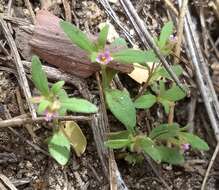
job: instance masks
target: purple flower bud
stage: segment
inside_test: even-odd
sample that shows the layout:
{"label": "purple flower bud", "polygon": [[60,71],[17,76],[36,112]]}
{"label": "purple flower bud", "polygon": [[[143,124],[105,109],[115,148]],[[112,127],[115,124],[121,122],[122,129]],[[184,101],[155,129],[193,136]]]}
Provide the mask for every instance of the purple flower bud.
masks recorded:
{"label": "purple flower bud", "polygon": [[97,62],[101,64],[104,64],[105,65],[112,61],[113,59],[110,54],[109,50],[105,50],[105,52],[99,53],[96,59],[96,63]]}
{"label": "purple flower bud", "polygon": [[47,110],[44,112],[45,118],[45,119],[47,122],[52,120],[54,117],[58,116],[58,113],[56,112],[52,112]]}
{"label": "purple flower bud", "polygon": [[185,144],[181,144],[181,147],[183,151],[185,151],[189,149],[190,148],[190,144],[186,143]]}

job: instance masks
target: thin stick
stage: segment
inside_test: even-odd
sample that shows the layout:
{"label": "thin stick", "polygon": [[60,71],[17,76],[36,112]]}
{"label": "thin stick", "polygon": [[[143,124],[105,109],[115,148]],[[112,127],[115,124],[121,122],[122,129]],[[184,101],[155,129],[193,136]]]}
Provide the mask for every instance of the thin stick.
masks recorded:
{"label": "thin stick", "polygon": [[8,187],[9,188],[11,189],[9,190],[18,190],[11,182],[5,175],[1,174],[0,173],[0,178]]}
{"label": "thin stick", "polygon": [[[187,8],[188,0],[183,0],[183,3],[180,9],[179,22],[178,21],[177,36],[177,43],[175,48],[175,52],[176,56],[180,57],[181,45],[183,38],[183,33],[184,19],[186,12]],[[174,62],[175,63],[179,62],[178,61],[175,57]]]}
{"label": "thin stick", "polygon": [[217,155],[219,151],[219,143],[217,143],[217,145],[211,159],[206,172],[205,175],[201,188],[201,190],[205,190],[205,185],[206,187],[207,180],[209,176],[211,168],[212,168]]}
{"label": "thin stick", "polygon": [[110,5],[108,1],[109,0],[99,0],[102,5],[105,9],[106,13],[113,19],[115,23],[119,26],[123,33],[126,37],[129,42],[133,47],[134,44],[133,39],[129,32],[123,25],[120,21],[119,18],[114,11]]}
{"label": "thin stick", "polygon": [[6,22],[0,16],[0,25],[2,28],[5,36],[7,40],[11,50],[17,69],[18,72],[20,85],[23,90],[24,94],[28,104],[29,109],[33,118],[36,118],[36,112],[33,105],[29,100],[30,100],[31,96],[30,88],[29,88],[27,79],[25,75],[25,71],[22,64],[21,59],[19,54],[14,40],[9,30],[8,29]]}
{"label": "thin stick", "polygon": [[[35,144],[30,141],[26,139],[19,133],[11,127],[9,127],[9,130],[14,134],[20,138],[24,141],[29,145],[33,147],[35,150],[39,151],[44,154],[48,156],[51,156],[47,153],[49,152],[47,152],[40,147],[36,144]],[[7,108],[6,104],[4,107],[5,111],[6,112],[4,112],[7,119],[10,120],[11,118],[11,116],[8,109]]]}
{"label": "thin stick", "polygon": [[62,0],[63,6],[64,7],[66,20],[70,22],[72,21],[71,8],[69,4],[68,0]]}
{"label": "thin stick", "polygon": [[151,70],[149,66],[148,69],[148,77],[146,81],[142,87],[140,91],[134,99],[135,100],[139,98],[139,97],[143,95],[149,85],[149,83],[152,77],[155,70],[156,70],[157,66],[155,68],[155,65],[157,64],[153,63]]}
{"label": "thin stick", "polygon": [[171,190],[170,186],[167,184],[167,183],[162,177],[159,173],[157,169],[154,165],[151,159],[146,155],[144,155],[145,158],[149,164],[155,174],[160,180],[161,182],[167,190]]}
{"label": "thin stick", "polygon": [[[199,47],[198,49],[197,47],[199,44],[197,37],[194,37],[194,31],[195,31],[189,12],[188,12],[185,18],[185,22],[184,26],[186,39],[187,47],[188,47],[187,52],[189,56],[190,56],[194,66],[197,82],[199,86],[202,97],[204,101],[205,106],[208,113],[209,118],[217,140],[219,140],[219,136],[218,119],[217,119],[219,115],[217,109],[213,110],[218,107],[218,101],[215,97],[215,91],[213,88],[212,82],[209,75],[208,71],[208,69],[204,67],[207,65],[202,57],[202,53]],[[203,72],[205,75],[205,80],[207,80],[207,86],[205,83],[203,79]],[[212,107],[212,102],[210,102],[211,98],[215,103]],[[181,3],[181,0],[178,0],[179,3]],[[216,110],[217,117],[215,114],[215,110]],[[211,95],[210,99],[208,95]]]}
{"label": "thin stick", "polygon": [[[17,118],[5,120],[0,121],[0,128],[9,127],[22,126],[20,125],[27,124],[40,123],[45,122],[45,117],[30,118],[26,118],[28,117],[24,118]],[[55,120],[57,119],[61,121],[73,120],[78,121],[89,121],[93,118],[85,116],[84,116],[59,116],[55,117],[51,120]]]}
{"label": "thin stick", "polygon": [[169,7],[177,17],[179,14],[177,10],[174,6],[170,0],[164,0],[165,4],[166,2],[167,7]]}
{"label": "thin stick", "polygon": [[31,19],[33,24],[37,23],[36,22],[34,11],[33,12],[32,6],[29,0],[24,0],[25,2],[25,4],[28,9],[30,13],[30,17]]}

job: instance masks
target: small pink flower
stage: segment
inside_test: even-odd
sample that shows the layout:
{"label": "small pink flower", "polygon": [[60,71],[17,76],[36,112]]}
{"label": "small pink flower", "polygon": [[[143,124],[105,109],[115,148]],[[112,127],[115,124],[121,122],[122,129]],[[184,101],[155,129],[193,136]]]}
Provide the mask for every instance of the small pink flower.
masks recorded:
{"label": "small pink flower", "polygon": [[96,59],[96,63],[97,62],[101,64],[104,64],[105,65],[112,61],[113,59],[110,54],[109,50],[104,51],[106,52],[100,53],[99,53]]}
{"label": "small pink flower", "polygon": [[177,37],[173,35],[170,35],[169,40],[171,42],[176,43],[177,41]]}
{"label": "small pink flower", "polygon": [[186,143],[185,144],[181,144],[181,147],[183,151],[185,151],[189,149],[190,148],[190,144]]}
{"label": "small pink flower", "polygon": [[58,113],[56,112],[52,112],[47,110],[44,112],[45,118],[45,119],[47,122],[52,120],[53,118],[58,116]]}

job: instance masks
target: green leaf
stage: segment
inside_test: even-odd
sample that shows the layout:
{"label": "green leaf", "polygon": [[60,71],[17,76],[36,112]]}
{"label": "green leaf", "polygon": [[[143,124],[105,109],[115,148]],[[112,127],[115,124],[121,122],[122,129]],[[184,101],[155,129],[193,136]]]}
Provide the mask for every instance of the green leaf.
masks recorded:
{"label": "green leaf", "polygon": [[158,100],[162,105],[164,108],[165,113],[168,114],[170,110],[171,102],[162,98],[158,98]]}
{"label": "green leaf", "polygon": [[100,49],[104,49],[106,43],[109,30],[109,25],[105,25],[102,29],[99,34],[98,43],[98,48]]}
{"label": "green leaf", "polygon": [[180,132],[180,136],[182,136],[184,140],[190,144],[192,148],[205,151],[209,150],[209,147],[207,143],[203,140],[197,136],[193,134],[185,132]]}
{"label": "green leaf", "polygon": [[115,149],[119,149],[123,148],[128,147],[131,143],[130,139],[119,139],[115,140],[109,140],[104,143],[106,147],[107,146],[108,148]]}
{"label": "green leaf", "polygon": [[69,99],[65,99],[61,100],[61,106],[65,108],[70,111],[74,112],[85,113],[96,113],[98,110],[96,106],[88,101],[84,99],[74,98],[67,98]]}
{"label": "green leaf", "polygon": [[58,98],[59,96],[60,101],[67,99],[68,99],[68,95],[64,89],[61,89],[57,94]]}
{"label": "green leaf", "polygon": [[78,124],[73,121],[66,121],[65,124],[65,129],[64,127],[65,134],[67,137],[67,138],[71,144],[74,149],[75,152],[78,157],[82,155],[85,151],[86,150],[87,142],[86,138],[83,133]]}
{"label": "green leaf", "polygon": [[51,106],[51,102],[47,100],[42,100],[38,106],[37,113],[39,114],[43,114],[46,109],[50,104]]}
{"label": "green leaf", "polygon": [[122,63],[127,64],[138,63],[144,65],[146,65],[147,62],[153,62],[157,61],[157,58],[153,50],[144,51],[132,49],[126,49],[115,53],[112,53],[112,56],[114,60],[119,62]]}
{"label": "green leaf", "polygon": [[124,139],[128,139],[131,134],[130,131],[126,130],[122,130],[124,131],[112,132],[108,133],[107,136],[109,140]]}
{"label": "green leaf", "polygon": [[110,44],[110,47],[115,48],[121,47],[120,48],[122,47],[125,48],[128,48],[127,44],[124,38],[119,38],[121,37],[117,38]]}
{"label": "green leaf", "polygon": [[156,102],[156,96],[155,96],[151,94],[146,94],[148,95],[144,95],[135,100],[134,104],[136,108],[143,109],[147,109],[153,106]]}
{"label": "green leaf", "polygon": [[141,142],[141,148],[143,149],[144,153],[149,155],[152,159],[159,163],[161,162],[161,158],[162,159],[159,151],[155,145],[152,140],[146,137],[147,138],[142,139]]}
{"label": "green leaf", "polygon": [[167,22],[163,27],[161,31],[161,32],[158,43],[160,49],[162,49],[166,44],[169,39],[170,36],[173,32],[173,24],[170,20],[170,22]]}
{"label": "green leaf", "polygon": [[164,94],[160,94],[161,97],[166,100],[171,101],[173,102],[178,101],[182,99],[186,96],[186,93],[179,87],[175,85],[174,84],[171,88],[164,92]]}
{"label": "green leaf", "polygon": [[58,110],[58,115],[61,116],[65,116],[67,111],[67,109],[62,107]]}
{"label": "green leaf", "polygon": [[92,52],[90,55],[90,59],[92,63],[95,63],[96,61],[96,57],[97,59],[98,53],[96,52]]}
{"label": "green leaf", "polygon": [[48,96],[49,95],[49,91],[48,82],[46,75],[43,70],[42,67],[42,65],[38,57],[36,56],[34,56],[32,57],[31,72],[33,82],[36,87],[44,96]]}
{"label": "green leaf", "polygon": [[55,83],[54,83],[51,88],[51,91],[54,93],[52,94],[56,94],[55,95],[59,93],[65,83],[64,81],[59,81]]}
{"label": "green leaf", "polygon": [[165,147],[164,146],[161,146],[157,147],[157,148],[161,156],[162,160],[162,162],[166,162],[170,164],[176,165],[180,165],[184,163],[184,158],[183,156],[178,149]]}
{"label": "green leaf", "polygon": [[125,125],[128,130],[132,132],[136,124],[136,111],[133,103],[130,97],[128,92],[126,90],[122,91],[110,89],[109,89],[105,91],[105,93],[106,101],[109,108],[116,118]]}
{"label": "green leaf", "polygon": [[[172,80],[172,78],[169,74],[164,67],[160,67],[156,72],[160,75],[159,76],[166,78],[170,80]],[[179,77],[183,72],[183,70],[181,66],[179,65],[174,65],[172,66],[171,67],[171,68],[177,77]]]}
{"label": "green leaf", "polygon": [[73,43],[82,49],[90,53],[97,50],[96,49],[96,48],[92,41],[90,41],[88,37],[80,30],[77,27],[70,23],[62,20],[61,22],[60,20],[60,25],[63,30],[65,33]]}
{"label": "green leaf", "polygon": [[177,137],[179,133],[181,130],[178,124],[176,123],[172,123],[174,124],[162,124],[157,127],[153,128],[149,135],[150,138],[154,140],[154,139],[158,140],[156,139],[163,140],[168,140],[168,139],[173,137]]}
{"label": "green leaf", "polygon": [[60,131],[55,133],[54,133],[52,137],[49,139],[48,143],[48,147],[50,155],[56,160],[59,164],[64,165],[67,163],[70,157],[70,143],[63,133]]}

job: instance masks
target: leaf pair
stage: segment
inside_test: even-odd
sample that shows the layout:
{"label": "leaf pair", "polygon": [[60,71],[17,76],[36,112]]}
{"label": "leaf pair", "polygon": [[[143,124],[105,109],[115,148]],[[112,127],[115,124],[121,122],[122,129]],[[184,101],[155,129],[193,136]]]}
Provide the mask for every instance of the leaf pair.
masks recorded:
{"label": "leaf pair", "polygon": [[139,109],[148,109],[153,106],[156,102],[161,103],[164,107],[166,113],[169,113],[169,111],[171,104],[184,98],[186,95],[179,87],[174,84],[170,89],[166,90],[165,90],[164,86],[161,85],[160,88],[160,93],[156,96],[152,94],[149,93],[138,98],[134,103],[135,107]]}
{"label": "leaf pair", "polygon": [[155,128],[150,132],[149,137],[155,141],[163,141],[163,140],[167,141],[171,139],[175,139],[174,142],[177,142],[180,146],[181,142],[179,141],[183,140],[184,143],[186,143],[190,144],[192,148],[205,151],[209,150],[207,143],[197,136],[193,134],[186,132],[185,133],[185,128],[181,128],[178,124],[174,123],[175,124],[163,124]]}
{"label": "leaf pair", "polygon": [[63,30],[72,42],[72,43],[76,45],[82,49],[90,53],[95,52],[96,52],[100,49],[104,49],[105,47],[106,42],[109,29],[109,26],[107,25],[103,28],[99,34],[99,38],[98,39],[97,44],[96,44],[89,39],[86,34],[85,34],[79,29],[74,25],[66,21],[60,21],[60,25]]}
{"label": "leaf pair", "polygon": [[156,145],[155,142],[148,137],[142,136],[138,136],[134,137],[127,131],[119,131],[121,132],[111,133],[109,139],[109,140],[105,142],[105,145],[110,148],[114,149],[118,149],[127,148],[134,152],[140,153],[141,152],[149,156],[155,161],[159,163],[162,162],[166,162],[168,163],[178,165],[176,164],[181,164],[185,161],[183,156],[177,148],[169,148],[162,145],[160,146]]}
{"label": "leaf pair", "polygon": [[75,122],[71,121],[67,121],[66,123],[65,121],[64,127],[60,129],[56,132],[49,138],[48,143],[48,147],[50,155],[56,160],[59,164],[64,165],[67,163],[70,157],[70,147],[72,146],[77,156],[81,156],[84,152],[86,148],[87,144],[86,138],[85,137],[79,126]]}
{"label": "leaf pair", "polygon": [[[100,31],[98,39],[96,44],[89,39],[84,33],[71,23],[64,21],[60,21],[60,25],[63,30],[68,37],[72,42],[72,43],[76,45],[80,48],[86,51],[90,54],[90,58],[92,62],[95,62],[97,56],[99,52],[103,51],[105,48],[108,33],[109,29],[109,26],[107,25]],[[154,62],[158,60],[157,57],[153,51],[151,50],[144,52],[145,51],[130,49],[126,48],[115,53],[112,53],[113,60],[117,61],[123,64],[131,64],[136,62],[145,65],[147,61],[148,62]],[[111,47],[116,47],[122,45],[123,47],[127,47],[125,41],[121,38],[114,40],[116,41],[111,44]]]}

